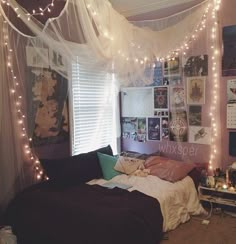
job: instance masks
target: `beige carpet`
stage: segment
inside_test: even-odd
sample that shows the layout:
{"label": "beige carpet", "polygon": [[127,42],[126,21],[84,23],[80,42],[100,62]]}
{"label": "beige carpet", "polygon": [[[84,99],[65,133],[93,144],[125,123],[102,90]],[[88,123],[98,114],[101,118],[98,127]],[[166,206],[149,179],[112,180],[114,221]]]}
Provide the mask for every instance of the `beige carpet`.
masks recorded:
{"label": "beige carpet", "polygon": [[236,244],[236,217],[232,217],[224,213],[213,213],[211,217],[208,225],[203,225],[200,220],[198,220],[194,217],[190,218],[192,219],[186,223],[180,225],[174,230],[169,232],[165,235],[169,240],[162,240],[160,244]]}

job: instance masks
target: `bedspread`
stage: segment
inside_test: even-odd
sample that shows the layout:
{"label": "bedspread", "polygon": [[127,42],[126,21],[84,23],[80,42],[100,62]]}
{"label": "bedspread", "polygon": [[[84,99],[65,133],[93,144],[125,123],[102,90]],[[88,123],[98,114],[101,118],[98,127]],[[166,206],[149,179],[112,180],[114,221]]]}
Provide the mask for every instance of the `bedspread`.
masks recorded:
{"label": "bedspread", "polygon": [[[140,177],[132,175],[126,175],[122,174],[124,175],[119,175],[110,180],[112,182],[116,182],[124,184],[134,186],[128,189],[130,191],[138,190],[139,191],[158,200],[160,204],[163,217],[163,230],[164,232],[175,229],[179,224],[188,221],[191,215],[197,215],[205,212],[200,203],[198,197],[197,192],[193,180],[188,176],[181,180],[174,183],[167,181],[161,179],[155,176],[149,175],[146,177]],[[104,184],[105,180],[101,179],[97,180],[89,181],[89,184]]]}
{"label": "bedspread", "polygon": [[159,202],[155,199],[135,190],[131,192],[122,189],[116,188],[112,190],[98,185],[91,185],[83,184],[76,186],[65,187],[53,186],[47,182],[36,185],[19,194],[9,206],[6,217],[7,223],[12,226],[13,230],[17,237],[19,244],[112,244],[157,244],[161,240],[162,234],[163,219],[160,208]]}

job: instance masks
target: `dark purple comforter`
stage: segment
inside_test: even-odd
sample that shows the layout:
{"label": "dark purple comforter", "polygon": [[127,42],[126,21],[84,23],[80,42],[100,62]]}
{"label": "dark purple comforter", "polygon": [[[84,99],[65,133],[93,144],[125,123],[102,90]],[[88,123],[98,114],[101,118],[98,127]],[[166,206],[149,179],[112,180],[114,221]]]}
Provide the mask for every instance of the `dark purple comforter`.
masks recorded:
{"label": "dark purple comforter", "polygon": [[18,239],[19,244],[157,244],[161,241],[162,233],[163,219],[160,208],[159,202],[155,199],[137,191],[131,192],[117,188],[110,189],[96,185],[91,186],[84,184],[75,186],[65,187],[53,186],[49,182],[45,182],[27,189],[16,197],[9,206],[6,216],[6,224],[11,225]]}

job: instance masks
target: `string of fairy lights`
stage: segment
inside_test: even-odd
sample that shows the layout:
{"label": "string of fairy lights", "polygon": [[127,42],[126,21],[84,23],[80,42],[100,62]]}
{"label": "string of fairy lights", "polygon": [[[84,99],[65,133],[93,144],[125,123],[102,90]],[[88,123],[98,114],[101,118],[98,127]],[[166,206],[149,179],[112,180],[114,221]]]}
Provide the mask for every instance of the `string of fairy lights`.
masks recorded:
{"label": "string of fairy lights", "polygon": [[[38,10],[33,9],[32,12],[33,13],[26,13],[26,15],[29,22],[31,19],[31,17],[40,16],[44,16],[47,11],[49,14],[54,6],[54,4],[55,0],[51,0],[51,2],[44,7],[39,6],[38,9]],[[2,5],[3,4],[7,4],[5,5],[10,6],[10,1],[8,0],[1,0]],[[21,14],[16,12],[19,10],[18,9],[17,7],[13,10],[17,13],[17,17],[20,18],[21,16]]]}
{"label": "string of fairy lights", "polygon": [[[157,57],[154,61],[147,57],[140,58],[136,57],[132,59],[127,55],[120,49],[116,52],[119,56],[127,61],[132,61],[137,64],[141,65],[149,63],[155,67],[155,61],[165,62],[166,61],[174,60],[180,55],[185,56],[191,45],[197,40],[199,35],[206,27],[207,19],[211,18],[210,22],[214,24],[211,25],[211,53],[213,85],[212,94],[212,98],[210,110],[209,114],[211,119],[211,126],[212,130],[211,139],[211,149],[209,163],[209,169],[212,170],[213,168],[213,162],[217,160],[217,141],[218,133],[217,114],[217,109],[219,93],[219,49],[217,44],[218,30],[218,26],[217,13],[220,8],[221,0],[212,0],[212,2],[208,4],[203,14],[200,22],[197,26],[193,31],[193,32],[184,38],[184,42],[178,47],[171,51],[164,57]],[[99,24],[97,26],[100,32],[106,38],[114,42],[114,35],[108,32],[108,30],[102,27],[101,23],[99,23],[99,15],[97,10],[93,6],[90,2],[87,5],[87,9],[90,14]],[[130,47],[136,48],[140,49],[142,45],[135,43],[130,43]],[[210,17],[209,16],[209,12],[210,8],[212,9]]]}
{"label": "string of fairy lights", "polygon": [[[156,61],[164,62],[165,61],[169,60],[173,60],[179,56],[181,54],[185,56],[187,51],[190,47],[190,44],[197,40],[198,37],[201,32],[206,28],[206,25],[209,9],[211,5],[212,4],[208,4],[202,15],[201,20],[193,31],[192,33],[191,33],[187,36],[185,36],[184,41],[179,46],[174,48],[174,50],[168,52],[165,57],[159,57],[155,54],[155,61],[152,56],[151,58],[146,56],[142,57],[134,57],[132,58],[122,50],[121,49],[117,50],[117,55],[118,55],[122,58],[127,61],[132,62],[138,65],[146,65],[147,63],[151,63],[151,65],[155,66]],[[86,7],[89,13],[94,20],[96,20],[98,30],[103,36],[113,42],[115,41],[114,35],[111,33],[109,33],[108,28],[104,28],[100,22],[99,24],[99,13],[91,3],[87,3]],[[141,44],[136,43],[133,41],[129,43],[129,46],[128,51],[131,48],[139,49],[143,48]]]}
{"label": "string of fairy lights", "polygon": [[212,77],[213,81],[211,101],[211,105],[209,114],[211,121],[212,134],[211,139],[211,151],[209,163],[209,169],[212,170],[213,168],[213,162],[216,160],[218,152],[217,147],[218,132],[220,128],[219,127],[217,123],[218,111],[217,109],[219,104],[219,70],[220,62],[219,64],[220,57],[220,53],[218,39],[218,34],[219,36],[218,29],[219,31],[218,24],[219,26],[218,17],[218,12],[220,8],[221,2],[221,0],[214,0],[214,5],[212,9],[211,19],[212,23],[210,39],[211,41],[211,57]]}
{"label": "string of fairy lights", "polygon": [[[6,61],[6,65],[8,70],[8,74],[10,78],[11,83],[10,84],[10,88],[9,92],[12,100],[13,100],[14,108],[16,114],[18,130],[19,130],[19,136],[21,137],[22,141],[23,151],[27,160],[33,163],[36,175],[36,177],[38,180],[42,179],[44,173],[38,159],[34,154],[34,153],[31,148],[30,143],[32,142],[32,138],[28,137],[26,127],[26,117],[24,113],[23,102],[23,96],[22,96],[19,82],[20,82],[15,71],[14,70],[13,58],[14,50],[12,47],[10,40],[9,33],[9,27],[6,20],[3,20],[3,31],[2,29],[3,37],[3,45],[5,49]],[[47,177],[44,178],[48,179]]]}
{"label": "string of fairy lights", "polygon": [[[186,53],[189,49],[191,44],[198,39],[199,34],[206,28],[206,24],[208,17],[209,10],[212,9],[211,14],[212,23],[211,28],[211,53],[213,85],[211,106],[209,114],[211,121],[212,132],[211,145],[211,150],[209,164],[209,169],[213,169],[214,164],[214,160],[216,160],[218,151],[217,150],[218,126],[216,118],[219,93],[219,49],[217,44],[218,30],[217,12],[218,12],[220,8],[221,0],[212,0],[212,3],[208,4],[203,14],[200,22],[191,34],[190,34],[184,38],[184,42],[176,48],[168,53],[165,57],[156,57],[154,61],[145,56],[141,58],[137,57],[131,58],[127,55],[121,49],[117,50],[117,54],[126,61],[133,62],[140,65],[146,65],[149,63],[154,66],[156,61],[160,61],[163,62],[167,60],[173,60],[180,55],[186,55]],[[7,66],[10,71],[12,78],[12,86],[10,90],[11,95],[15,102],[16,111],[18,119],[18,125],[21,132],[21,137],[26,141],[23,149],[29,160],[31,160],[34,165],[37,179],[41,179],[44,173],[37,157],[36,157],[31,149],[30,144],[33,138],[28,138],[26,130],[26,124],[25,117],[22,106],[22,95],[20,95],[20,89],[18,89],[19,84],[17,76],[13,69],[12,56],[14,51],[10,45],[7,22],[4,20],[3,36],[4,34],[4,45],[7,51]],[[38,11],[34,10],[30,13],[25,14],[30,22],[32,16],[43,15],[47,12],[51,12],[51,9],[54,5],[55,0],[53,0],[44,8],[39,7]],[[107,29],[103,28],[101,24],[98,25],[99,32],[103,34],[103,36],[113,42],[115,42],[114,36]],[[92,4],[88,3],[87,8],[90,14],[93,18],[97,18],[99,14],[93,6]],[[132,42],[130,44],[131,47],[140,49],[142,45]],[[1,0],[2,4],[10,5],[9,0]],[[18,8],[14,8],[15,11],[17,14]],[[18,13],[17,17],[22,17]]]}

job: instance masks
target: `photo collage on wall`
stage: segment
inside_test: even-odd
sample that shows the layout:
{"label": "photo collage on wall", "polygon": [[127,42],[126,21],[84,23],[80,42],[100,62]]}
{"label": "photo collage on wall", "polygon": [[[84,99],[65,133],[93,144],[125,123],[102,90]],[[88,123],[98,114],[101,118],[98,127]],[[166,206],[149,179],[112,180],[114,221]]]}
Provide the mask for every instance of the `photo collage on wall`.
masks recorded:
{"label": "photo collage on wall", "polygon": [[133,141],[145,142],[146,140],[146,118],[142,118],[132,117],[134,118],[127,117],[123,117],[121,122],[122,126],[122,134],[123,138],[130,139],[135,140]]}
{"label": "photo collage on wall", "polygon": [[202,107],[205,103],[206,85],[208,73],[208,55],[200,55],[196,56],[190,56],[183,60],[183,71],[186,78],[186,94],[188,110],[188,134],[189,132],[188,139],[188,143],[206,144],[210,145],[211,135],[211,129],[203,124],[202,117]]}
{"label": "photo collage on wall", "polygon": [[[146,116],[146,136],[145,140],[156,141],[168,140],[176,142],[186,142],[202,144],[210,144],[211,132],[210,128],[205,125],[202,120],[202,107],[205,103],[206,84],[208,73],[208,55],[200,55],[183,58],[176,58],[162,63],[157,61],[154,67],[154,72],[153,83],[147,87],[153,88],[153,104],[149,106],[153,106],[153,116],[150,115]],[[123,138],[130,138],[137,141],[143,141],[144,136],[138,136],[139,132],[137,127],[136,132],[124,130],[125,123],[132,118],[122,118]]]}
{"label": "photo collage on wall", "polygon": [[66,63],[60,55],[45,48],[38,48],[27,46],[26,51],[27,68],[28,90],[27,94],[28,100],[29,121],[28,121],[30,133],[32,136],[32,144],[35,146],[41,146],[49,144],[59,144],[69,139],[69,122],[67,94],[67,79],[62,75],[55,71],[56,65],[58,65],[57,69],[61,72],[66,72]]}

